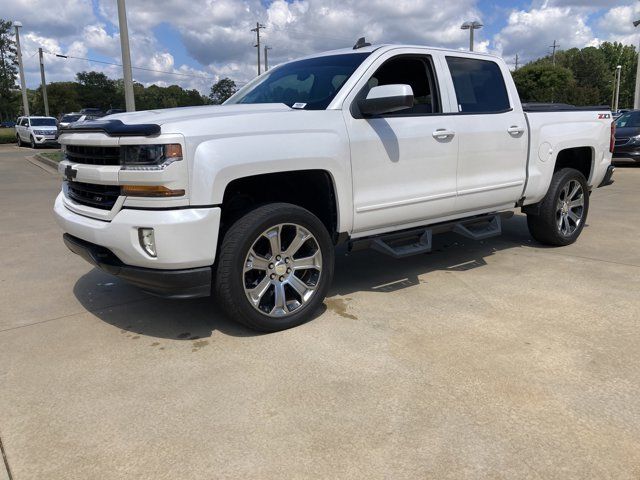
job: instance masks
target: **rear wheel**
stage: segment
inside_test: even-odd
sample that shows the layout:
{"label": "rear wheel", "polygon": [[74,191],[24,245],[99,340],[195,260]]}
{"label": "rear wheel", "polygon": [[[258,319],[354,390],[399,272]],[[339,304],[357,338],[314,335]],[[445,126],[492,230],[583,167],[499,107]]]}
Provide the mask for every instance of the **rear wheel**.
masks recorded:
{"label": "rear wheel", "polygon": [[569,168],[564,168],[555,173],[546,196],[540,203],[537,214],[529,213],[527,217],[528,228],[533,237],[541,243],[557,246],[564,246],[575,242],[581,233],[586,221],[589,207],[589,195],[586,180],[580,171]]}
{"label": "rear wheel", "polygon": [[19,134],[16,135],[17,141],[17,143],[18,147],[22,147],[23,145],[23,143]]}
{"label": "rear wheel", "polygon": [[221,245],[216,275],[216,293],[227,313],[233,318],[256,330],[270,332],[282,330],[302,324],[311,318],[325,298],[333,276],[334,260],[334,248],[328,232],[323,223],[309,211],[295,205],[283,203],[274,203],[257,208],[236,221],[227,232]]}

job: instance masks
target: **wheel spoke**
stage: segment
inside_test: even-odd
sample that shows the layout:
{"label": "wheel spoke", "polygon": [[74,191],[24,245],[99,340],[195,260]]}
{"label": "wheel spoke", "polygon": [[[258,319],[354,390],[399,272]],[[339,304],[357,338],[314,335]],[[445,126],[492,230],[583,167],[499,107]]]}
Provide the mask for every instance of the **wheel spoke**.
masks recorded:
{"label": "wheel spoke", "polygon": [[572,181],[569,185],[574,184],[573,188],[567,199],[568,200],[572,200],[581,189],[581,185],[577,182]]}
{"label": "wheel spoke", "polygon": [[563,214],[562,219],[562,224],[561,231],[566,234],[567,233],[569,228],[567,216]]}
{"label": "wheel spoke", "polygon": [[559,231],[560,230],[562,230],[563,224],[564,215],[561,212],[560,214],[557,221]]}
{"label": "wheel spoke", "polygon": [[293,264],[293,270],[314,269],[321,270],[321,259],[320,252],[318,249],[313,255],[306,257],[297,259],[293,259],[292,266]]}
{"label": "wheel spoke", "polygon": [[297,253],[300,248],[311,236],[307,231],[297,226],[295,236],[283,254],[284,256],[289,257],[293,257]]}
{"label": "wheel spoke", "polygon": [[247,290],[248,295],[249,293],[250,298],[254,305],[259,305],[262,298],[268,290],[272,283],[269,277],[265,275],[265,277],[260,281],[256,287]]}
{"label": "wheel spoke", "polygon": [[575,224],[577,226],[581,218],[572,211],[569,211],[568,216]]}
{"label": "wheel spoke", "polygon": [[261,256],[257,255],[253,249],[251,249],[248,256],[247,260],[245,263],[244,271],[246,272],[252,270],[261,270],[266,271],[268,268],[269,261]]}
{"label": "wheel spoke", "polygon": [[583,207],[584,205],[584,197],[580,196],[580,197],[570,202],[569,203],[569,208],[574,209],[572,208]]}
{"label": "wheel spoke", "polygon": [[274,301],[274,305],[272,313],[277,314],[281,312],[284,314],[288,313],[286,306],[286,297],[284,288],[284,284],[280,283],[274,283],[275,290]]}
{"label": "wheel spoke", "polygon": [[305,296],[309,288],[303,281],[294,275],[292,275],[288,281],[289,285],[300,295],[302,301],[305,301]]}
{"label": "wheel spoke", "polygon": [[278,225],[264,234],[269,241],[270,245],[271,257],[275,256],[281,253],[281,225]]}
{"label": "wheel spoke", "polygon": [[569,193],[569,184],[566,184],[563,189],[562,192],[562,199],[566,201]]}

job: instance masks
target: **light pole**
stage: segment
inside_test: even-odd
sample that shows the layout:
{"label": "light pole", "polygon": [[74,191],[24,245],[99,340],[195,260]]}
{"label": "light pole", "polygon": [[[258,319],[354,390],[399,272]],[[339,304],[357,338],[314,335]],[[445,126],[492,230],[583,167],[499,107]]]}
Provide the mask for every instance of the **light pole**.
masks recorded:
{"label": "light pole", "polygon": [[616,68],[615,84],[614,89],[613,109],[613,113],[617,112],[619,108],[619,97],[621,78],[621,68],[622,68],[619,64]]}
{"label": "light pole", "polygon": [[125,0],[117,0],[119,27],[121,45],[123,69],[123,77],[126,109],[128,112],[135,111],[135,103],[131,63],[128,30],[126,15]]}
{"label": "light pole", "polygon": [[470,51],[474,51],[474,30],[479,29],[483,27],[482,23],[478,21],[467,21],[462,24],[461,29],[464,30],[469,30],[470,32],[470,45],[469,49]]}
{"label": "light pole", "polygon": [[21,89],[23,104],[23,110],[25,116],[30,116],[27,95],[26,87],[23,64],[22,59],[20,41],[19,34],[19,30],[22,26],[22,22],[16,21],[14,23],[16,39],[17,53],[18,60],[20,81],[21,85]]}
{"label": "light pole", "polygon": [[41,86],[44,106],[45,112],[45,116],[49,117],[49,107],[47,94],[45,74],[43,59],[43,52],[41,46],[39,49],[39,58],[41,78]]}
{"label": "light pole", "polygon": [[268,51],[272,49],[273,48],[266,45],[264,47],[264,64],[265,72],[269,70],[268,61]]}
{"label": "light pole", "polygon": [[[635,87],[634,104],[634,109],[640,109],[640,54],[639,59],[637,66],[636,77]],[[634,27],[638,27],[640,24],[640,20],[638,20],[633,22]],[[639,49],[639,55],[640,53],[640,47]]]}

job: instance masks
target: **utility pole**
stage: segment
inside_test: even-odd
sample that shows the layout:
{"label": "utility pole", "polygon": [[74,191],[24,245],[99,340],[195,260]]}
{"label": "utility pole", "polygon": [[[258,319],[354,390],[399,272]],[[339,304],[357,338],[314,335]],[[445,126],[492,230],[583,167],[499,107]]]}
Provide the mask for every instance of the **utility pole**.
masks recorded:
{"label": "utility pole", "polygon": [[22,26],[22,23],[18,21],[14,22],[16,39],[17,53],[18,60],[20,81],[21,85],[21,89],[23,104],[23,112],[25,116],[30,116],[27,94],[21,50],[19,34],[19,30]]}
{"label": "utility pole", "polygon": [[268,63],[268,51],[272,49],[272,47],[268,47],[266,44],[264,47],[264,66],[265,72],[268,71],[269,68]]}
{"label": "utility pole", "polygon": [[266,28],[258,22],[256,22],[256,28],[250,30],[253,32],[256,32],[256,37],[257,41],[255,46],[253,47],[257,47],[257,71],[259,76],[261,74],[260,43],[260,30]]}
{"label": "utility pole", "polygon": [[[634,105],[634,109],[640,109],[640,55],[637,63],[636,80],[635,86]],[[640,24],[640,20],[638,20],[633,22],[634,27],[638,27]],[[640,54],[640,47],[638,51]]]}
{"label": "utility pole", "polygon": [[519,67],[519,58],[518,54],[516,54],[515,59],[515,70],[517,71]]}
{"label": "utility pole", "polygon": [[556,64],[556,51],[560,45],[558,44],[557,43],[555,39],[553,43],[553,45],[549,47],[552,48],[552,61],[554,67]]}
{"label": "utility pole", "polygon": [[43,54],[41,46],[38,50],[39,50],[39,58],[41,78],[41,86],[44,106],[45,112],[45,116],[49,116],[49,107],[47,93],[45,74],[43,59]]}
{"label": "utility pole", "polygon": [[614,96],[612,104],[613,106],[613,112],[616,113],[619,108],[619,97],[621,78],[621,65],[616,66],[616,73],[614,91]]}
{"label": "utility pole", "polygon": [[132,72],[128,30],[126,14],[125,0],[117,0],[119,27],[123,68],[123,77],[126,109],[128,112],[135,111],[135,103]]}

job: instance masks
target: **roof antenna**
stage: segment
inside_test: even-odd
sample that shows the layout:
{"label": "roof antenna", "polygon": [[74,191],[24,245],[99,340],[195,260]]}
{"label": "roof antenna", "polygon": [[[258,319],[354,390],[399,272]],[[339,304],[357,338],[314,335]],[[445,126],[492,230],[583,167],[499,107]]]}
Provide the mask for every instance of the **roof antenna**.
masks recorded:
{"label": "roof antenna", "polygon": [[355,50],[359,49],[364,47],[371,46],[371,43],[367,42],[366,43],[365,37],[360,37],[362,38],[359,38],[353,48]]}

